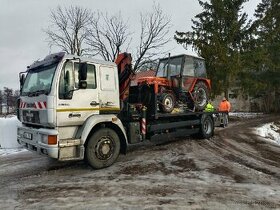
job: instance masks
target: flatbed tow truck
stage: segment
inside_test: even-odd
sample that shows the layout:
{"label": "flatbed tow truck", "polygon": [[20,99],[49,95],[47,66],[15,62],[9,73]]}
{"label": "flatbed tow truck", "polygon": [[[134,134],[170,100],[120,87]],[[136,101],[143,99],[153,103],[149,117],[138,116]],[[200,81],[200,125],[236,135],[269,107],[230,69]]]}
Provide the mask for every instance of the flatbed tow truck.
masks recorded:
{"label": "flatbed tow truck", "polygon": [[[214,133],[214,123],[213,114],[201,111],[190,111],[184,105],[184,101],[176,103],[172,110],[167,112],[162,111],[162,95],[167,86],[160,91],[155,92],[156,84],[142,82],[136,86],[129,86],[133,74],[131,66],[131,56],[127,53],[120,54],[115,63],[60,53],[48,55],[45,59],[36,62],[29,66],[25,72],[20,73],[21,92],[18,102],[18,117],[22,124],[18,127],[17,136],[18,142],[29,150],[61,161],[74,160],[86,160],[90,166],[96,169],[107,167],[113,164],[121,153],[125,154],[129,145],[137,144],[147,140],[152,141],[159,139],[193,135],[202,138],[211,138]],[[170,106],[167,100],[163,106]]]}

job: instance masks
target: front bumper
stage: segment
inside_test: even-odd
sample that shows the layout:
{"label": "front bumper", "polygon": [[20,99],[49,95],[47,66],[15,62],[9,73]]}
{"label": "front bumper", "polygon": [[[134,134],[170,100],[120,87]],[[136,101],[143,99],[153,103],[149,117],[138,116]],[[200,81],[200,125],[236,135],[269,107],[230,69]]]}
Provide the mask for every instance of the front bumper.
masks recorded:
{"label": "front bumper", "polygon": [[49,135],[54,135],[58,136],[58,131],[54,129],[39,128],[39,129],[34,128],[26,127],[23,125],[18,127],[17,132],[17,140],[19,144],[23,146],[27,149],[31,151],[35,152],[41,155],[45,155],[50,157],[53,158],[58,159],[59,155],[58,143],[55,145],[49,145],[43,140]]}

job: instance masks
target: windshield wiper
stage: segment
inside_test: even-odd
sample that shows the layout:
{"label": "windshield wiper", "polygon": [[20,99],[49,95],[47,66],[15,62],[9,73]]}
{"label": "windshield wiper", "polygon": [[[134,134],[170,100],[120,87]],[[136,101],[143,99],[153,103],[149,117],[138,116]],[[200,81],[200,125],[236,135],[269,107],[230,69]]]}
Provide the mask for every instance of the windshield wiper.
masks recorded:
{"label": "windshield wiper", "polygon": [[30,92],[26,95],[28,95],[28,97],[38,96],[42,94],[48,95],[47,94],[50,92],[46,90],[36,90],[38,91]]}

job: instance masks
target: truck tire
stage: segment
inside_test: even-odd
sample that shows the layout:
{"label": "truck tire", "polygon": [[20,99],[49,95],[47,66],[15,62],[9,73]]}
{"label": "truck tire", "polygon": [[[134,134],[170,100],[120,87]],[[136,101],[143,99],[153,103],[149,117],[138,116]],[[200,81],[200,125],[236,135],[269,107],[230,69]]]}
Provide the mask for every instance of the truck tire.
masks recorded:
{"label": "truck tire", "polygon": [[95,169],[99,169],[107,167],[111,165],[115,162],[119,155],[120,151],[120,141],[119,137],[115,131],[109,128],[102,128],[94,132],[90,137],[86,146],[86,160],[89,164],[89,165]]}
{"label": "truck tire", "polygon": [[175,104],[175,100],[173,95],[169,93],[163,93],[160,98],[159,108],[161,112],[168,113],[172,112],[174,108]]}
{"label": "truck tire", "polygon": [[199,132],[198,137],[202,139],[206,139],[212,137],[214,134],[214,122],[212,118],[209,114],[203,114],[201,117],[201,123]]}
{"label": "truck tire", "polygon": [[206,106],[209,99],[209,90],[205,83],[201,81],[195,84],[194,89],[192,95],[193,93],[194,102],[194,106],[197,111],[201,111],[205,109]]}

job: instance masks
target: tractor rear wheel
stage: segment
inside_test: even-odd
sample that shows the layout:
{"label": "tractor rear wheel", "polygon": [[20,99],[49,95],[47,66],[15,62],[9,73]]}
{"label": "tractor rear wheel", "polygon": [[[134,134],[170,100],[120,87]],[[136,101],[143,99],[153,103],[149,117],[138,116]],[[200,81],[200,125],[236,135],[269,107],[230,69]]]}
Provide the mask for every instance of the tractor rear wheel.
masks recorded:
{"label": "tractor rear wheel", "polygon": [[201,81],[199,82],[197,82],[194,87],[194,91],[192,93],[194,101],[193,101],[195,109],[195,110],[200,111],[204,110],[206,106],[209,99],[209,90],[205,83]]}

